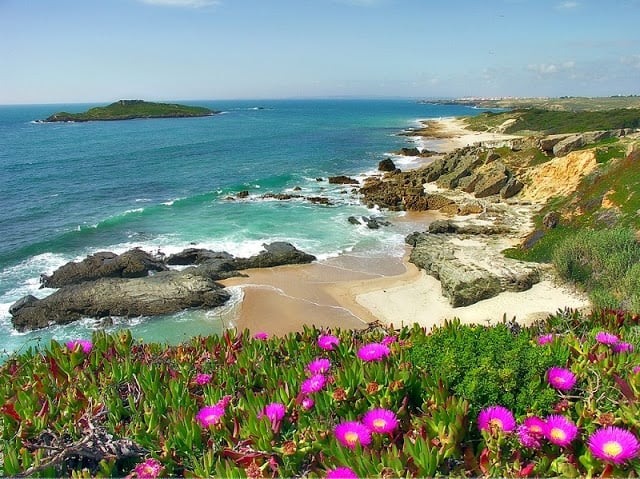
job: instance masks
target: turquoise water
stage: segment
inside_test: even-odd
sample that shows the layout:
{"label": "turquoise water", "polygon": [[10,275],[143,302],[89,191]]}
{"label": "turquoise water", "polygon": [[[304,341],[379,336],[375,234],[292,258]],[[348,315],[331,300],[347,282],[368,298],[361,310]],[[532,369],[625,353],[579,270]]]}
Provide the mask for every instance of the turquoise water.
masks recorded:
{"label": "turquoise water", "polygon": [[[257,253],[265,241],[284,240],[323,259],[349,252],[368,251],[401,254],[402,232],[392,227],[375,231],[348,225],[348,216],[371,214],[346,187],[327,184],[326,177],[343,173],[357,178],[374,171],[384,154],[409,145],[409,140],[397,133],[416,124],[416,119],[473,114],[477,111],[466,107],[420,104],[407,100],[317,100],[281,101],[253,101],[189,102],[224,112],[214,117],[50,124],[36,122],[57,111],[83,111],[94,105],[0,106],[0,190],[3,194],[0,215],[0,351],[10,352],[54,338],[60,340],[89,335],[96,323],[89,319],[75,324],[24,334],[12,330],[8,308],[26,293],[44,297],[53,291],[39,289],[39,275],[100,250],[121,252],[136,246],[169,254],[194,245],[246,256]],[[114,328],[129,326],[138,337],[150,340],[177,342],[195,334],[210,334],[221,330],[220,316],[231,313],[227,311],[187,312],[160,318],[117,319]],[[329,196],[332,206],[319,206],[299,199],[285,202],[260,198],[266,193],[294,192],[307,196]],[[242,190],[249,190],[249,198],[231,201],[227,198]]]}

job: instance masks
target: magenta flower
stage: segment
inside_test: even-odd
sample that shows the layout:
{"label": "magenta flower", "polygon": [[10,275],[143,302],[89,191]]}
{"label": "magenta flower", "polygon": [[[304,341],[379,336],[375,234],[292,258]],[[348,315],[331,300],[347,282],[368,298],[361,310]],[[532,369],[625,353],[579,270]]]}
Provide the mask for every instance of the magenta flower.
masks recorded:
{"label": "magenta flower", "polygon": [[317,358],[310,362],[307,366],[307,370],[312,374],[323,374],[328,372],[331,366],[330,360],[323,358]]}
{"label": "magenta flower", "polygon": [[269,336],[268,333],[264,332],[258,332],[253,335],[254,340],[255,339],[260,340],[267,340]]}
{"label": "magenta flower", "polygon": [[576,382],[576,377],[571,371],[567,369],[553,366],[555,367],[550,367],[547,373],[547,380],[550,385],[556,389],[563,391],[568,391],[573,388]]}
{"label": "magenta flower", "polygon": [[72,340],[65,343],[67,348],[72,351],[79,347],[84,354],[89,354],[92,349],[93,345],[91,341],[82,339],[75,339],[77,340]]}
{"label": "magenta flower", "polygon": [[480,430],[485,430],[489,432],[493,430],[500,430],[506,432],[510,432],[514,430],[516,426],[515,418],[514,417],[510,410],[502,406],[492,406],[482,409],[478,416],[478,426]]}
{"label": "magenta flower", "polygon": [[362,446],[366,446],[371,443],[371,434],[368,428],[359,422],[353,421],[349,421],[338,424],[334,429],[334,433],[338,441],[344,446],[354,449],[358,443]]}
{"label": "magenta flower", "polygon": [[347,467],[340,467],[327,471],[326,478],[329,479],[358,479],[357,474],[351,469]]}
{"label": "magenta flower", "polygon": [[604,331],[599,331],[595,336],[596,341],[602,344],[611,345],[615,344],[619,341],[619,337],[611,333]]}
{"label": "magenta flower", "polygon": [[301,401],[302,406],[305,410],[309,410],[313,408],[315,404],[315,402],[312,398],[308,397],[306,397]]}
{"label": "magenta flower", "polygon": [[634,347],[631,343],[625,342],[618,342],[612,346],[612,350],[617,353],[629,353],[634,351]]}
{"label": "magenta flower", "polygon": [[382,339],[381,344],[388,346],[393,343],[397,342],[398,339],[397,336],[387,336]]}
{"label": "magenta flower", "polygon": [[559,446],[564,447],[570,444],[575,438],[578,432],[577,426],[569,419],[561,415],[552,415],[547,417],[544,432],[545,437],[552,443]]}
{"label": "magenta flower", "polygon": [[635,374],[639,374],[640,372],[640,365],[639,365],[632,367],[632,373]]}
{"label": "magenta flower", "polygon": [[286,413],[286,407],[283,403],[274,402],[266,405],[262,412],[258,416],[257,418],[266,417],[273,423],[283,419]]}
{"label": "magenta flower", "polygon": [[613,426],[609,426],[595,431],[589,438],[587,442],[589,448],[593,456],[603,461],[607,461],[616,464],[621,464],[636,457],[640,449],[640,445],[638,440],[634,434],[624,429]]}
{"label": "magenta flower", "polygon": [[371,410],[364,414],[361,422],[373,432],[383,434],[388,434],[394,431],[398,425],[398,421],[394,412],[386,409],[379,408]]}
{"label": "magenta flower", "polygon": [[154,479],[158,477],[162,471],[163,467],[161,463],[155,459],[151,458],[135,466],[133,470],[131,475],[126,477],[136,477],[140,479]]}
{"label": "magenta flower", "polygon": [[208,383],[212,380],[212,376],[211,374],[203,373],[198,373],[195,378],[195,382],[199,385],[203,385]]}
{"label": "magenta flower", "polygon": [[319,347],[324,350],[333,350],[335,346],[339,345],[340,341],[336,336],[330,335],[321,335],[317,341]]}
{"label": "magenta flower", "polygon": [[225,395],[224,397],[219,400],[216,404],[218,406],[223,407],[221,408],[226,408],[231,401],[232,397],[231,395]]}
{"label": "magenta flower", "polygon": [[380,360],[386,357],[390,354],[390,350],[387,346],[380,343],[370,343],[363,346],[358,350],[357,355],[361,360],[367,362]]}
{"label": "magenta flower", "polygon": [[526,447],[536,449],[541,447],[541,440],[544,436],[545,421],[536,416],[532,416],[525,419],[521,425],[517,429],[517,433],[521,444]]}
{"label": "magenta flower", "polygon": [[195,418],[199,423],[203,427],[207,427],[218,424],[225,413],[225,408],[219,404],[211,406],[206,406],[200,409],[200,411],[196,414]]}
{"label": "magenta flower", "polygon": [[301,393],[305,394],[305,395],[317,392],[323,389],[326,384],[326,377],[321,374],[316,374],[302,382],[301,387]]}
{"label": "magenta flower", "polygon": [[537,340],[537,344],[540,345],[544,345],[553,342],[554,338],[554,334],[544,334],[546,335],[542,335],[538,336]]}

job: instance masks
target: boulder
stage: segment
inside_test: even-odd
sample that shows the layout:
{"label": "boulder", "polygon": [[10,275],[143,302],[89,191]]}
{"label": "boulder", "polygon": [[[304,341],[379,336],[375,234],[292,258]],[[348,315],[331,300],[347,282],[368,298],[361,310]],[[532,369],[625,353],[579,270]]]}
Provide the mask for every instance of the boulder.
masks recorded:
{"label": "boulder", "polygon": [[580,134],[576,134],[568,137],[558,142],[553,148],[553,153],[556,157],[565,156],[572,151],[583,147],[586,143],[584,135]]}
{"label": "boulder", "polygon": [[147,276],[150,271],[164,271],[168,269],[164,263],[148,253],[136,248],[119,255],[111,252],[99,252],[89,256],[80,262],[70,262],[59,268],[50,275],[41,275],[41,287],[58,288],[87,281],[91,281],[101,278],[133,278]]}
{"label": "boulder", "polygon": [[517,194],[523,189],[524,185],[521,181],[516,178],[512,176],[512,177],[507,180],[507,182],[500,191],[500,196],[505,199],[513,197]]}
{"label": "boulder", "polygon": [[187,265],[198,264],[215,259],[234,260],[234,256],[226,252],[216,252],[211,250],[198,248],[188,248],[180,252],[172,255],[170,255],[166,260],[167,265]]}
{"label": "boulder", "polygon": [[204,276],[190,274],[189,272],[163,271],[152,276],[128,279],[122,278],[105,278],[67,286],[40,300],[28,297],[17,302],[11,307],[12,323],[16,330],[23,331],[43,328],[53,324],[66,324],[88,316],[100,318],[108,316],[122,316],[126,317],[147,316],[173,313],[187,308],[200,307],[216,307],[225,303],[231,297],[222,287]]}
{"label": "boulder", "polygon": [[285,242],[276,242],[263,245],[265,249],[258,254],[248,258],[239,258],[235,260],[234,264],[237,270],[271,267],[290,264],[306,264],[316,260],[316,257],[299,250],[289,243]]}
{"label": "boulder", "polygon": [[350,224],[355,225],[360,225],[362,224],[359,219],[354,216],[351,216],[347,219]]}
{"label": "boulder", "polygon": [[480,176],[474,189],[474,195],[478,198],[482,198],[500,193],[500,191],[506,184],[509,178],[508,172],[505,165],[498,160],[487,165],[482,170],[477,172]]}
{"label": "boulder", "polygon": [[542,222],[543,226],[547,229],[551,229],[555,228],[559,224],[561,217],[560,213],[556,211],[552,211],[544,215]]}
{"label": "boulder", "polygon": [[569,134],[557,134],[553,135],[549,135],[539,139],[538,144],[539,148],[546,153],[551,154],[553,153],[553,149],[557,143],[573,135]]}
{"label": "boulder", "polygon": [[396,170],[396,166],[392,159],[388,158],[384,158],[386,159],[381,160],[378,165],[378,170],[384,172],[392,172]]}
{"label": "boulder", "polygon": [[242,198],[240,199],[246,198],[249,196],[249,192],[248,190],[245,190],[238,192],[236,195],[237,198]]}
{"label": "boulder", "polygon": [[397,153],[398,155],[409,156],[420,156],[420,152],[418,148],[414,147],[402,147]]}
{"label": "boulder", "polygon": [[359,184],[358,180],[342,175],[338,175],[340,176],[336,176],[330,177],[328,178],[328,182],[331,184]]}

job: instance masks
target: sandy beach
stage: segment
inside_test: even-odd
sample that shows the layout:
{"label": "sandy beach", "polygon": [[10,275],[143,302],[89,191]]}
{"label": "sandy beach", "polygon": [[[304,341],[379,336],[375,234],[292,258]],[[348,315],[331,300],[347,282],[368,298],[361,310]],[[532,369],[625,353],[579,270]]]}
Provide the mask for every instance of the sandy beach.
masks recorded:
{"label": "sandy beach", "polygon": [[[527,291],[519,292],[504,292],[495,297],[468,306],[453,308],[442,294],[440,282],[407,261],[408,246],[403,257],[360,257],[348,254],[335,258],[307,265],[286,266],[267,269],[244,271],[249,276],[224,280],[223,285],[243,288],[243,299],[232,327],[277,335],[282,335],[310,326],[325,328],[358,329],[375,320],[397,327],[407,326],[416,323],[428,329],[455,317],[466,323],[486,324],[501,321],[503,317],[525,323],[540,319],[566,308],[588,308],[588,301],[585,296],[565,286],[555,284],[551,279],[544,279]],[[510,139],[512,135],[473,132],[465,129],[462,120],[454,118],[430,120],[428,131],[420,133],[421,139],[443,152],[480,142]],[[401,220],[412,224],[416,231],[426,231],[429,223],[439,217],[437,212],[409,213]]]}

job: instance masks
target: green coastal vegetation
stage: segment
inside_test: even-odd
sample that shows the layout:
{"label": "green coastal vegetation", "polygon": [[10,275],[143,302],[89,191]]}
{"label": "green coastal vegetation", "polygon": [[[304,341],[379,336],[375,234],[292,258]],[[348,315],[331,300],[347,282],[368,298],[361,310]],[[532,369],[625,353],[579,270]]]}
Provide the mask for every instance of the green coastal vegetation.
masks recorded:
{"label": "green coastal vegetation", "polygon": [[633,477],[640,475],[637,435],[640,398],[640,329],[638,316],[612,311],[601,311],[588,315],[565,311],[524,329],[508,321],[492,327],[462,325],[455,320],[428,332],[417,326],[395,330],[377,325],[358,331],[321,331],[311,328],[279,338],[228,331],[220,336],[197,337],[177,346],[140,343],[126,331],[115,334],[96,332],[91,341],[53,342],[43,351],[30,350],[11,358],[0,370],[1,475],[5,476],[144,477],[470,477],[594,477],[598,476]]}
{"label": "green coastal vegetation", "polygon": [[58,112],[48,117],[45,122],[71,122],[104,121],[124,120],[144,118],[179,118],[208,116],[218,113],[205,107],[191,106],[176,104],[149,102],[141,100],[120,100],[107,106],[91,108],[85,112],[79,113]]}

